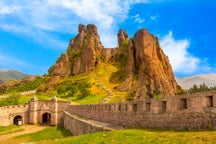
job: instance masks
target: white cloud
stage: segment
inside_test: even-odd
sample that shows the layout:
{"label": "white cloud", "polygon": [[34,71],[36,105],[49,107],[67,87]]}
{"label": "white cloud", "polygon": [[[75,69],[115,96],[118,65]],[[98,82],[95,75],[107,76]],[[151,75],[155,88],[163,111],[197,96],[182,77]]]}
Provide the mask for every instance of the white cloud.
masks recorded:
{"label": "white cloud", "polygon": [[[2,29],[18,34],[32,37],[38,41],[38,39],[49,39],[43,36],[52,36],[48,33],[58,32],[62,33],[66,33],[75,35],[77,32],[77,27],[79,23],[87,24],[92,23],[97,25],[100,35],[104,35],[105,37],[101,36],[101,40],[105,47],[116,47],[116,42],[110,44],[111,40],[106,37],[107,34],[111,38],[116,37],[116,32],[118,29],[118,24],[122,22],[128,18],[128,13],[131,5],[138,3],[148,3],[153,1],[147,0],[133,0],[128,1],[116,0],[77,0],[46,0],[48,1],[40,0],[26,0],[12,1],[2,0],[0,3],[1,10],[0,11],[0,29]],[[145,20],[138,17],[134,20],[139,23],[143,23]],[[35,33],[40,35],[36,36],[31,36]],[[16,27],[16,29],[11,29],[11,27]],[[20,30],[24,28],[24,31]],[[66,43],[62,42],[58,41],[61,43]],[[67,46],[63,46],[64,48]],[[44,33],[41,35],[39,34]]]}
{"label": "white cloud", "polygon": [[155,21],[157,17],[158,16],[150,16],[150,20]]}
{"label": "white cloud", "polygon": [[132,16],[127,19],[134,19],[134,22],[141,24],[145,22],[145,19],[141,18],[139,14],[134,15],[136,16]]}
{"label": "white cloud", "polygon": [[173,38],[172,31],[171,30],[169,33],[160,40],[161,47],[162,47],[166,55],[168,55],[169,59],[175,73],[182,74],[188,74],[195,73],[198,68],[198,67],[201,62],[201,60],[200,59],[196,57],[191,55],[188,51],[190,44],[189,40],[185,39],[181,40],[177,40]]}
{"label": "white cloud", "polygon": [[19,11],[20,8],[17,6],[15,6],[11,5],[13,6],[7,5],[5,5],[3,1],[0,1],[0,15],[5,15],[13,13]]}

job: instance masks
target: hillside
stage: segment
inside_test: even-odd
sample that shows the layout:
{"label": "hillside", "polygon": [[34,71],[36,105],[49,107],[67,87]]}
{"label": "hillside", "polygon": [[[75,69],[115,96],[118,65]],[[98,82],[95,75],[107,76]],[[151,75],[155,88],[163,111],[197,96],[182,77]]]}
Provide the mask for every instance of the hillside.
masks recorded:
{"label": "hillside", "polygon": [[213,87],[216,86],[216,74],[202,74],[204,75],[200,75],[188,77],[180,78],[176,78],[177,82],[181,85],[182,88],[187,89],[191,88],[195,83],[198,86],[204,83],[209,87]]}
{"label": "hillside", "polygon": [[[160,46],[158,39],[146,29],[140,29],[135,33],[133,38],[128,38],[127,30],[119,30],[117,35],[118,41],[118,47],[114,48],[104,48],[101,42],[96,26],[92,24],[88,24],[87,26],[80,24],[78,28],[78,33],[76,37],[71,39],[68,47],[65,53],[63,52],[54,65],[50,67],[48,75],[45,78],[44,82],[37,91],[42,92],[50,92],[54,91],[61,92],[67,97],[74,95],[82,95],[83,91],[89,92],[90,91],[95,95],[95,89],[92,91],[87,89],[90,84],[93,88],[96,85],[106,91],[109,97],[113,96],[113,91],[117,92],[121,95],[124,92],[127,96],[127,100],[142,99],[148,97],[152,98],[155,97],[160,97],[173,96],[181,92],[181,88],[177,83],[174,76],[173,71],[168,58],[165,54]],[[91,75],[108,67],[112,67],[112,70],[106,70],[103,76]],[[73,90],[75,91],[70,91],[69,85]],[[82,78],[83,74],[87,77]],[[86,89],[84,90],[84,85],[86,85]],[[66,90],[69,92],[62,92]],[[80,78],[74,81],[78,77]]]}
{"label": "hillside", "polygon": [[29,77],[30,75],[24,73],[14,70],[0,70],[0,82],[3,82],[13,80],[18,80],[22,79],[26,77]]}

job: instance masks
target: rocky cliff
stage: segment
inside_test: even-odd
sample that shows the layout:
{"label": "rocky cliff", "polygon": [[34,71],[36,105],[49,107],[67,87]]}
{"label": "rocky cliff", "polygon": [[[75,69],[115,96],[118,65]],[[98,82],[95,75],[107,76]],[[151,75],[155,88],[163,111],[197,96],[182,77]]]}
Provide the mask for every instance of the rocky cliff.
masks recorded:
{"label": "rocky cliff", "polygon": [[[125,72],[127,75],[125,80],[119,89],[123,91],[131,90],[131,95],[137,98],[149,96],[150,97],[167,96],[171,96],[175,95],[180,88],[177,84],[168,57],[164,53],[159,44],[157,37],[151,34],[145,29],[142,29],[135,33],[134,38],[127,40],[126,38],[123,43],[127,43],[125,41],[129,41],[127,47],[124,46],[128,58],[125,68]],[[136,80],[133,84],[133,77],[136,76]],[[119,44],[122,48],[121,42]]]}
{"label": "rocky cliff", "polygon": [[47,80],[45,83],[50,83],[53,85],[61,79],[66,78],[69,76],[76,75],[82,73],[86,73],[94,71],[97,66],[98,66],[99,62],[110,63],[114,65],[118,68],[118,71],[113,73],[110,78],[110,82],[115,83],[120,83],[117,89],[120,91],[130,91],[129,99],[138,99],[146,97],[159,97],[172,96],[176,94],[180,88],[177,84],[170,64],[168,58],[164,53],[159,44],[157,37],[149,33],[146,29],[142,29],[137,32],[136,33],[133,38],[129,39],[126,30],[123,31],[121,30],[117,33],[119,46],[116,48],[103,48],[103,47],[100,41],[100,36],[98,35],[97,28],[95,25],[90,24],[86,26],[80,24],[78,28],[78,33],[76,37],[70,41],[68,48],[65,54],[62,54],[58,60],[55,65],[50,68]]}
{"label": "rocky cliff", "polygon": [[78,30],[79,33],[78,34],[75,38],[71,40],[70,44],[67,50],[67,53],[69,57],[70,63],[71,72],[72,74],[76,74],[88,72],[94,70],[98,63],[99,58],[102,56],[103,47],[100,41],[100,38],[97,31],[97,27],[94,25],[90,24],[85,27],[84,25],[80,24]]}

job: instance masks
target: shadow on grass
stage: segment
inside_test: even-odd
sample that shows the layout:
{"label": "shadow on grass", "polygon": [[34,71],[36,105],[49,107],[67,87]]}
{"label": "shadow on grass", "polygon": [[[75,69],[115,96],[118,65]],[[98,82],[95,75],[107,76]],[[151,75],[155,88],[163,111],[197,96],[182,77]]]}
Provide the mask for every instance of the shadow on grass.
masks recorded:
{"label": "shadow on grass", "polygon": [[57,130],[60,131],[64,138],[65,137],[72,136],[71,132],[70,131],[63,128],[63,126],[57,126]]}

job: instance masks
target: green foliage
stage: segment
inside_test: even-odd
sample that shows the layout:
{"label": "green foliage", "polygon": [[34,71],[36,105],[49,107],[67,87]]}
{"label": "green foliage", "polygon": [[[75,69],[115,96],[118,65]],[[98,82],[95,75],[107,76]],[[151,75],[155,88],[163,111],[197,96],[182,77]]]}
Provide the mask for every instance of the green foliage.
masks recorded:
{"label": "green foliage", "polygon": [[0,135],[12,134],[13,133],[24,131],[24,129],[19,127],[20,126],[15,125],[12,125],[8,126],[0,126]]}
{"label": "green foliage", "polygon": [[81,52],[79,51],[81,50],[72,50],[71,57],[74,61],[75,60],[79,57],[80,57]]}
{"label": "green foliage", "polygon": [[5,106],[14,105],[18,105],[19,103],[19,101],[20,95],[14,94],[12,95],[11,95],[8,97],[0,99],[0,106]]}
{"label": "green foliage", "polygon": [[126,79],[127,73],[120,70],[119,70],[116,72],[112,73],[109,81],[112,83],[117,83],[122,82]]}
{"label": "green foliage", "polygon": [[49,76],[51,73],[52,75],[52,73],[54,69],[54,65],[50,67],[48,71]]}
{"label": "green foliage", "polygon": [[45,129],[41,131],[36,132],[29,134],[22,135],[14,137],[13,139],[14,141],[31,142],[36,142],[46,140],[63,138],[66,137],[71,136],[71,134],[67,129],[66,131],[63,127],[57,126],[59,127],[52,127],[50,126]]}
{"label": "green foliage", "polygon": [[192,85],[194,86],[190,88],[188,92],[191,93],[201,92],[213,90],[216,90],[216,86],[212,87],[209,87],[204,83],[198,86],[196,84]]}
{"label": "green foliage", "polygon": [[87,33],[85,36],[85,38],[89,39],[93,36],[91,34]]}
{"label": "green foliage", "polygon": [[112,83],[117,83],[122,82],[126,79],[127,73],[125,71],[126,65],[127,67],[128,59],[128,54],[125,53],[121,51],[119,51],[116,55],[116,61],[117,59],[118,63],[116,63],[116,65],[118,69],[119,70],[113,73],[112,74],[109,81]]}
{"label": "green foliage", "polygon": [[161,94],[160,96],[160,91],[157,89],[156,88],[153,92],[153,98],[158,99],[162,98]]}
{"label": "green foliage", "polygon": [[28,80],[23,80],[20,84],[10,87],[8,89],[4,89],[6,90],[0,93],[13,93],[27,91],[34,90],[38,88],[42,83],[43,82],[43,78],[38,76],[37,76],[34,81]]}
{"label": "green foliage", "polygon": [[71,137],[66,138],[53,141],[54,140],[50,141],[42,142],[42,144],[63,144],[61,143],[68,144],[199,144],[216,143],[216,138],[215,140],[216,132],[214,131],[169,131],[159,130],[161,131],[155,130],[133,129],[126,129],[124,130],[119,130],[108,132],[100,132],[83,135],[79,136]]}
{"label": "green foliage", "polygon": [[61,98],[72,97],[76,96],[77,99],[81,99],[90,95],[91,93],[89,89],[91,88],[91,84],[86,80],[85,79],[83,80],[74,80],[76,81],[69,79],[67,80],[66,80],[62,82],[58,85],[56,87],[57,92],[60,96]]}
{"label": "green foliage", "polygon": [[129,45],[129,40],[127,39],[126,38],[123,42],[123,45],[126,49]]}

